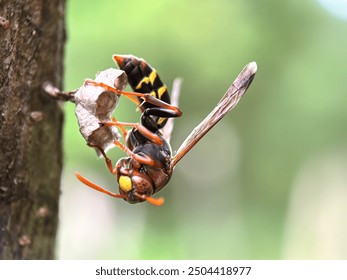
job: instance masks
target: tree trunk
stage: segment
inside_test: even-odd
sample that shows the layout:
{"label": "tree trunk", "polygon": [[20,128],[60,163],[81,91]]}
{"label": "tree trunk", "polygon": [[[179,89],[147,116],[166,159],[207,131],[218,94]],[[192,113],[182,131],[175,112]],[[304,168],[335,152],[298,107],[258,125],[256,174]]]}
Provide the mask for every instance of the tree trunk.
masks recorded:
{"label": "tree trunk", "polygon": [[63,59],[63,50],[65,38],[64,19],[65,0],[42,1],[38,0],[0,0],[0,59],[1,63],[0,74],[0,109],[1,113],[0,132],[0,259],[54,259],[54,253],[58,219],[58,211],[60,188],[60,179],[62,167],[62,133],[63,113],[57,102],[44,93],[42,86],[44,81],[49,81],[58,87],[62,88]]}

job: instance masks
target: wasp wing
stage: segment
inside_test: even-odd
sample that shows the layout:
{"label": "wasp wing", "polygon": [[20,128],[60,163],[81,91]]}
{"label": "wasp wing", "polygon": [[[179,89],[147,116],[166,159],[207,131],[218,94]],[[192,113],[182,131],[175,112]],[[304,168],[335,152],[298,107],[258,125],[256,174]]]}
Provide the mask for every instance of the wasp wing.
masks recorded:
{"label": "wasp wing", "polygon": [[[182,79],[178,78],[176,78],[173,83],[173,85],[171,97],[171,105],[178,107],[180,90],[181,89]],[[163,129],[162,130],[163,136],[165,140],[169,143],[170,143],[172,131],[173,131],[174,123],[174,119],[176,118],[168,118],[168,120]]]}
{"label": "wasp wing", "polygon": [[232,109],[236,106],[238,102],[244,94],[252,82],[257,70],[257,64],[254,62],[252,62],[247,65],[243,69],[222,98],[217,105],[209,115],[197,126],[193,130],[188,137],[187,137],[179,148],[176,154],[172,159],[172,168],[184,157],[213,126],[219,121]]}

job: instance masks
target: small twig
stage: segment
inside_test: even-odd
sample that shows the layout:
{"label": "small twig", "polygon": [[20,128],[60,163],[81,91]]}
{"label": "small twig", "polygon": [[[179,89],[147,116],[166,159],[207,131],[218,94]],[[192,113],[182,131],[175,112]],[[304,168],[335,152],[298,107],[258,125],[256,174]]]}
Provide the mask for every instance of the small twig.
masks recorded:
{"label": "small twig", "polygon": [[70,91],[62,91],[55,87],[53,85],[51,82],[45,81],[42,86],[45,91],[46,92],[51,96],[56,99],[67,101],[75,102],[75,98],[74,94],[79,90],[77,89]]}

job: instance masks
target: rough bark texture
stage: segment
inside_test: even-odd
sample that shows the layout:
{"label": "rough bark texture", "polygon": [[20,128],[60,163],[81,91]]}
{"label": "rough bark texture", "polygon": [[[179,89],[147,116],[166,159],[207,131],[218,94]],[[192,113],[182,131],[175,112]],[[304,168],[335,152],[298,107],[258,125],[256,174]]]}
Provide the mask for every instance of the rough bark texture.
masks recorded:
{"label": "rough bark texture", "polygon": [[53,0],[49,1],[35,0],[0,0],[0,109],[1,113],[0,132],[0,259],[53,259],[58,221],[58,209],[60,189],[60,178],[62,166],[62,131],[63,115],[58,103],[42,91],[42,83],[48,80],[61,89],[62,85],[64,34],[64,16],[65,0]]}

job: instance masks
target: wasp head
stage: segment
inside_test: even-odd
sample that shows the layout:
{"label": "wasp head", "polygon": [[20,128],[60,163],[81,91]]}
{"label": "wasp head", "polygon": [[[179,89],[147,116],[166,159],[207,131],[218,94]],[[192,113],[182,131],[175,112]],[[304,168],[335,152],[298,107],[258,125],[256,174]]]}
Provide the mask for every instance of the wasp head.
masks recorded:
{"label": "wasp head", "polygon": [[129,159],[121,159],[117,164],[118,167],[117,172],[117,182],[118,180],[120,194],[126,196],[125,200],[130,203],[133,204],[145,201],[147,201],[154,205],[159,206],[163,204],[163,198],[156,199],[151,197],[154,192],[154,183],[149,176],[143,173],[138,170],[139,163],[131,159],[129,164]]}

